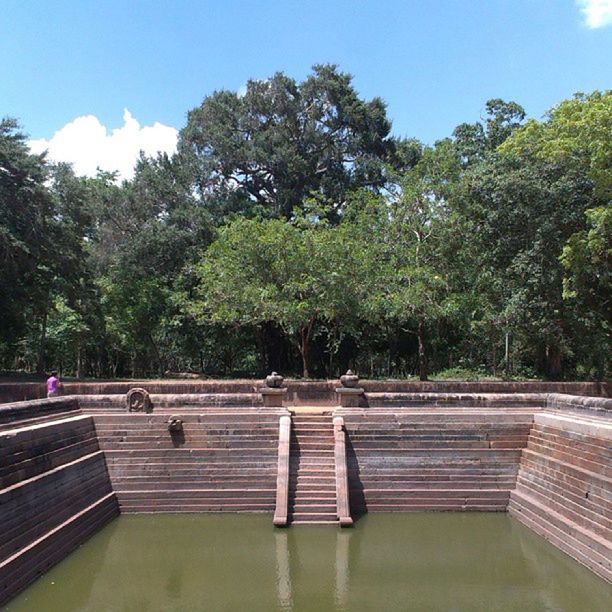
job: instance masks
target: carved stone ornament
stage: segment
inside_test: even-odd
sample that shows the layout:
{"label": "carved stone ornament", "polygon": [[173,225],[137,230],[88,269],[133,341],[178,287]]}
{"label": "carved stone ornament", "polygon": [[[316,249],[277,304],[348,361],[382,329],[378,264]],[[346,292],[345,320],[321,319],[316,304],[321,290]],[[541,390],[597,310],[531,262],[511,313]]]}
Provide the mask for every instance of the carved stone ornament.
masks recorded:
{"label": "carved stone ornament", "polygon": [[266,386],[272,388],[281,388],[284,381],[284,377],[275,372],[273,372],[265,378],[265,382]]}
{"label": "carved stone ornament", "polygon": [[149,412],[151,408],[151,403],[149,394],[145,389],[139,388],[131,388],[126,395],[126,403],[129,412]]}
{"label": "carved stone ornament", "polygon": [[349,369],[346,373],[340,377],[340,381],[343,387],[350,388],[356,388],[360,378]]}
{"label": "carved stone ornament", "polygon": [[173,415],[169,419],[167,423],[168,427],[168,431],[171,433],[177,433],[183,430],[183,420],[178,416]]}

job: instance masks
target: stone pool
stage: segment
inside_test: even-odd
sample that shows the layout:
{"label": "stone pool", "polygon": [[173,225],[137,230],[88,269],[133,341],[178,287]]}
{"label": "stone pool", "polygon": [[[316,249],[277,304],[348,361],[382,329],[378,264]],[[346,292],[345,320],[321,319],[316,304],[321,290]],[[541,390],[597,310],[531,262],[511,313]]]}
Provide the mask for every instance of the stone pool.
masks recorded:
{"label": "stone pool", "polygon": [[324,526],[298,526],[287,529],[273,529],[269,515],[171,514],[120,516],[7,605],[10,612],[135,611],[349,611],[544,611],[604,612],[610,609],[612,586],[505,513],[400,513],[364,516],[351,530]]}

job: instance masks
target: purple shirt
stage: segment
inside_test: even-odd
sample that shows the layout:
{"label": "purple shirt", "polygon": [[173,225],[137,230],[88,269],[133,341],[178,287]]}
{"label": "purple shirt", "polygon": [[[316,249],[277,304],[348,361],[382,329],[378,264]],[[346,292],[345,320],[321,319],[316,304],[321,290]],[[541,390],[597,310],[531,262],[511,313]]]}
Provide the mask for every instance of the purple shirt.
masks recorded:
{"label": "purple shirt", "polygon": [[59,385],[60,383],[59,378],[55,377],[56,376],[51,376],[47,381],[47,392],[48,394],[52,394],[54,395],[58,393],[59,389]]}

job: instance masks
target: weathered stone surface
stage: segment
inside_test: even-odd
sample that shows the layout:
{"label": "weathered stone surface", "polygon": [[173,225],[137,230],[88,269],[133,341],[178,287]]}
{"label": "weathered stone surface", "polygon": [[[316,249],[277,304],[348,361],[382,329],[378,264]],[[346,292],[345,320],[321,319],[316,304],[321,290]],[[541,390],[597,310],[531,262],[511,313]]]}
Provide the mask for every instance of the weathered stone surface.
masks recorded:
{"label": "weathered stone surface", "polygon": [[290,466],[290,448],[291,426],[291,419],[289,415],[282,415],[279,420],[278,453],[275,512],[273,520],[273,524],[279,527],[287,525],[288,521],[289,472]]}
{"label": "weathered stone surface", "polygon": [[93,533],[118,514],[117,500],[112,490],[103,454],[99,449],[92,417],[79,414],[75,398],[60,398],[30,402],[8,407],[4,427],[0,434],[0,586],[0,606],[87,539]]}
{"label": "weathered stone surface", "polygon": [[279,408],[283,406],[287,391],[287,388],[266,386],[259,389],[260,394],[261,394],[264,407],[272,408],[275,407]]}
{"label": "weathered stone surface", "polygon": [[[279,451],[279,418],[288,418],[284,407],[264,407],[262,397],[250,381],[147,382],[155,408],[153,412],[126,412],[124,395],[135,383],[99,383],[94,394],[80,398],[66,397],[0,406],[0,517],[4,530],[0,538],[0,602],[24,586],[116,514],[118,503],[122,512],[272,512],[279,507],[279,496],[287,498],[286,519],[295,522],[335,522],[345,513],[338,487],[338,451],[330,409],[326,414],[296,414],[288,452]],[[535,384],[510,385],[515,394],[500,394],[500,388],[482,383],[459,386],[451,384],[364,382],[368,406],[335,408],[334,416],[343,418],[349,513],[422,510],[471,511],[510,511],[526,524],[605,578],[609,578],[612,492],[610,399],[548,395],[548,391],[572,388],[576,394],[590,387]],[[334,405],[334,382],[287,382],[287,402]],[[173,418],[181,421],[182,429],[171,432],[168,427]],[[279,480],[281,458],[287,462],[286,474]],[[285,389],[268,388],[277,400]]]}
{"label": "weathered stone surface", "polygon": [[[610,397],[610,383],[571,382],[567,383],[530,381],[526,382],[489,382],[432,381],[428,382],[410,381],[375,381],[361,380],[360,384],[367,394],[376,393],[470,393],[482,394],[551,393],[571,394],[579,396]],[[181,380],[147,380],[145,381],[126,381],[64,382],[64,392],[68,395],[124,395],[134,386],[145,387],[151,395],[193,394],[219,394],[254,393],[260,385],[254,380]],[[336,381],[315,381],[285,380],[284,385],[287,389],[287,405],[334,405]],[[46,397],[45,382],[34,383],[13,382],[0,384],[0,402],[13,402]]]}
{"label": "weathered stone surface", "polygon": [[[557,546],[607,580],[612,582],[612,450],[610,444],[612,437],[612,420],[607,416],[610,400],[554,396],[549,398],[552,411],[536,414],[528,445],[522,454],[516,489],[512,492],[509,508],[511,514]],[[568,408],[573,412],[577,410],[583,414],[573,414],[559,411]],[[607,418],[592,416],[593,408]]]}
{"label": "weathered stone surface", "polygon": [[143,388],[131,388],[126,395],[126,404],[129,412],[150,412],[152,408],[150,397],[148,391]]}

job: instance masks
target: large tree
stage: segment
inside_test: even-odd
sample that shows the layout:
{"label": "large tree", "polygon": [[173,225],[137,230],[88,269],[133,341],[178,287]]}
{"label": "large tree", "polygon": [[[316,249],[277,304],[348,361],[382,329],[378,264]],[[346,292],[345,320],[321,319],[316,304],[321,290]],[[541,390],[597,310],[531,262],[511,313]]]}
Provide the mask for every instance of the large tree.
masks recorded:
{"label": "large tree", "polygon": [[359,291],[367,292],[369,288],[359,282],[355,250],[349,240],[339,229],[325,226],[301,228],[279,220],[250,220],[238,219],[220,230],[218,239],[209,247],[197,269],[199,281],[196,301],[192,303],[192,310],[202,322],[240,326],[251,329],[271,324],[278,326],[293,343],[301,356],[303,377],[311,377],[313,372],[312,349],[313,336],[322,323],[339,325],[351,318],[357,310],[360,299]]}
{"label": "large tree", "polygon": [[241,198],[243,212],[260,212],[266,216],[289,219],[307,198],[317,193],[331,203],[330,217],[344,205],[348,193],[356,187],[380,187],[384,182],[383,162],[394,148],[384,102],[379,97],[369,101],[361,100],[352,84],[350,75],[340,72],[334,65],[317,65],[309,77],[301,84],[279,72],[267,80],[250,80],[243,95],[228,91],[215,92],[189,113],[187,126],[180,133],[179,149],[186,158],[196,159],[197,183],[204,197],[213,191],[228,197]]}

